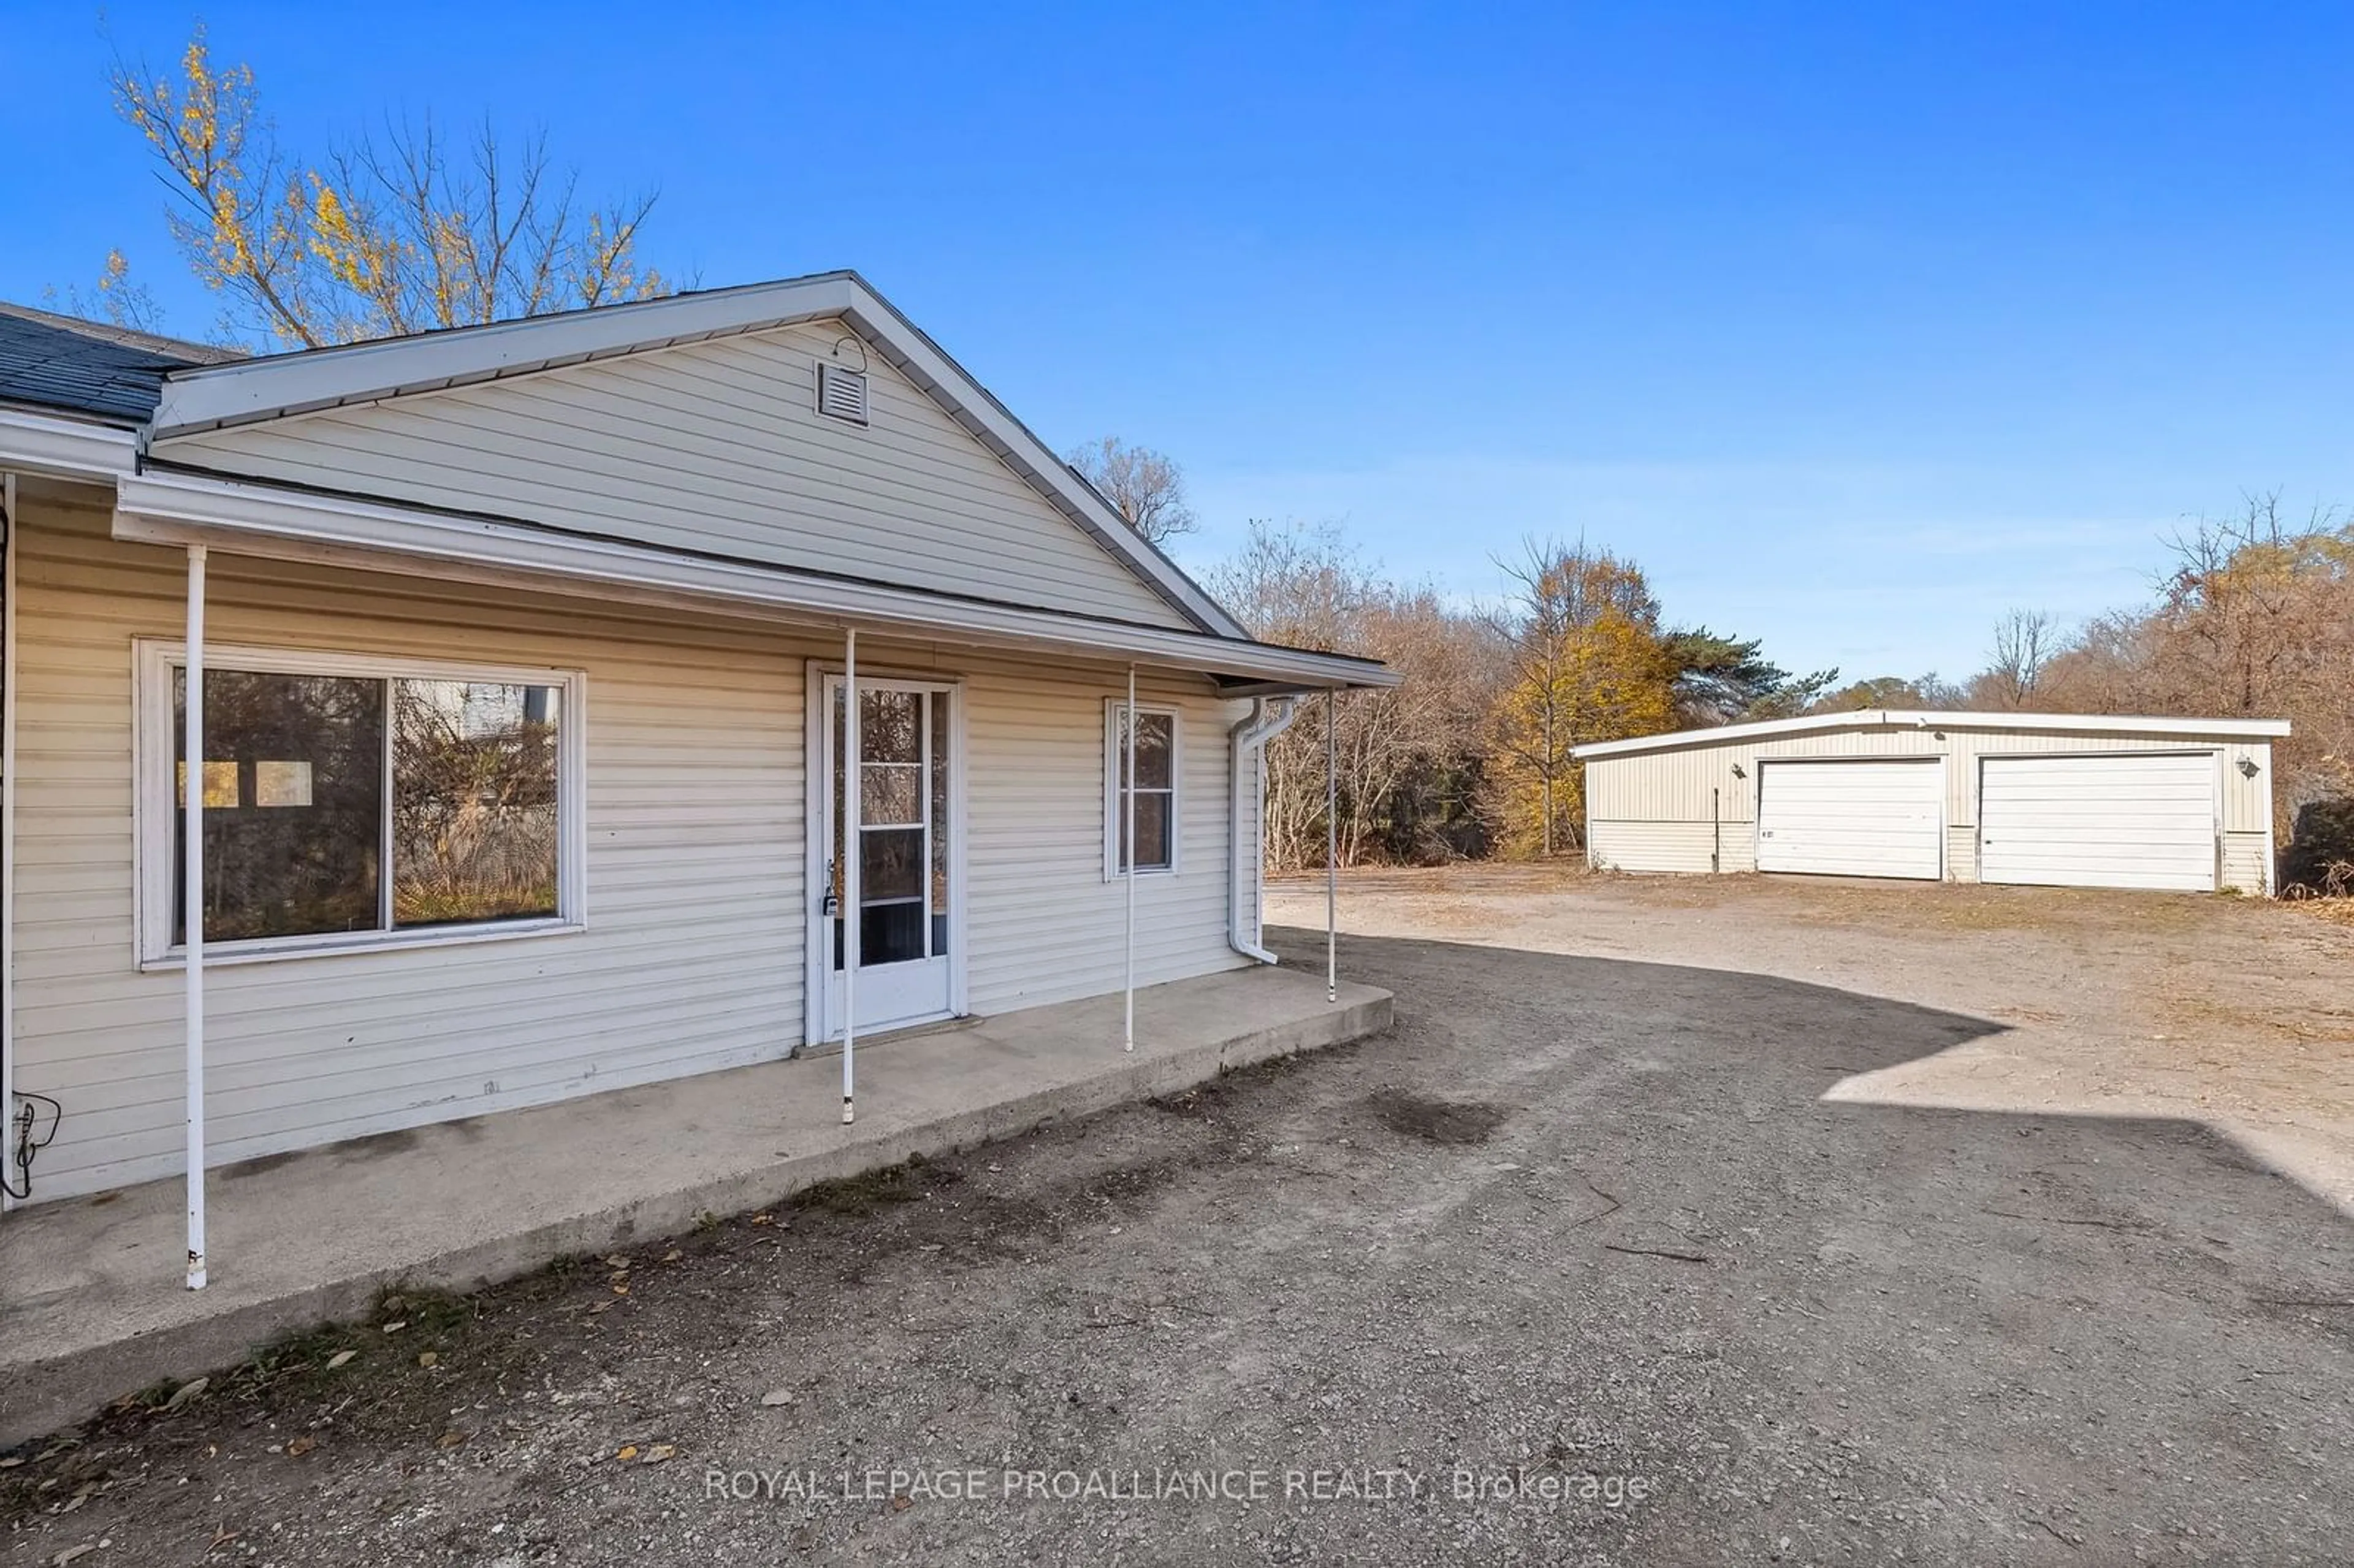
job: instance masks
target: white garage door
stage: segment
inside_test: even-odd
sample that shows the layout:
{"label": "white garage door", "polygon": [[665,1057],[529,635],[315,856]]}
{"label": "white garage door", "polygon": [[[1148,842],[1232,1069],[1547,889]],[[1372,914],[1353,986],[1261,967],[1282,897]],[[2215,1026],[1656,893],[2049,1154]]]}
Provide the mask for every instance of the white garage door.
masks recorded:
{"label": "white garage door", "polygon": [[1935,880],[1942,875],[1943,768],[1938,758],[1834,761],[1765,760],[1759,768],[1758,870]]}
{"label": "white garage door", "polygon": [[1988,758],[1982,763],[1980,835],[1982,880],[1993,883],[2211,891],[2215,887],[2217,760],[2212,753]]}

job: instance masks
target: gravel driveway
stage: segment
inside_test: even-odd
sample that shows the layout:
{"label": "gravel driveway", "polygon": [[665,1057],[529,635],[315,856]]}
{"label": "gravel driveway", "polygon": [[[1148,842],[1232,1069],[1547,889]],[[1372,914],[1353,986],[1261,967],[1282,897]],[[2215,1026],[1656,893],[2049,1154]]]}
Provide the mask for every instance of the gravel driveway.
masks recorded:
{"label": "gravel driveway", "polygon": [[[2354,1531],[2354,928],[2225,901],[1766,882],[1645,883],[1535,874],[1389,874],[1352,885],[1343,966],[1398,993],[1389,1036],[846,1188],[469,1299],[391,1299],[374,1323],[325,1330],[162,1409],[160,1390],[0,1470],[0,1561],[49,1563],[2342,1563]],[[1320,899],[1284,893],[1278,915],[1320,918]]]}

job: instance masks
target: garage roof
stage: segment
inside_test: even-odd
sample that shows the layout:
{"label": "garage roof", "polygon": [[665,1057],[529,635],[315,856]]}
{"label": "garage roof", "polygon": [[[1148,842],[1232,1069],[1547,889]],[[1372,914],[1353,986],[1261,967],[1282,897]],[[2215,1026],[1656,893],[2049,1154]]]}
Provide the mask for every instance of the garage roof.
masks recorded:
{"label": "garage roof", "polygon": [[1581,760],[1838,729],[1941,729],[2062,731],[2182,735],[2230,739],[2279,738],[2291,733],[2285,719],[2228,719],[2010,712],[1926,711],[1868,709],[1687,730],[1575,747],[1570,755]]}

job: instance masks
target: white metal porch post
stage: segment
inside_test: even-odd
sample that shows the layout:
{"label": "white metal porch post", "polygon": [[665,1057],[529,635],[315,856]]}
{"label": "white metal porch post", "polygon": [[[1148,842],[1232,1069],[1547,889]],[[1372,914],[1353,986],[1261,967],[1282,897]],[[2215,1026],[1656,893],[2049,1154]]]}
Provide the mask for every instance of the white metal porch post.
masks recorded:
{"label": "white metal porch post", "polygon": [[184,803],[183,882],[185,934],[186,1150],[186,1287],[193,1291],[207,1286],[205,1199],[204,913],[205,894],[203,839],[206,546],[192,546],[187,548],[184,750],[181,792]]}
{"label": "white metal porch post", "polygon": [[1125,917],[1124,1025],[1123,1050],[1131,1053],[1135,1050],[1135,882],[1139,853],[1136,834],[1135,804],[1138,780],[1136,773],[1137,688],[1134,663],[1128,668],[1127,705],[1123,716],[1123,812]]}
{"label": "white metal porch post", "polygon": [[860,959],[861,770],[860,707],[856,672],[856,634],[854,627],[845,630],[844,718],[843,736],[843,842],[835,846],[843,865],[843,1011],[842,1066],[843,1121],[845,1126],[854,1121],[855,977]]}
{"label": "white metal porch post", "polygon": [[1337,1003],[1337,747],[1335,725],[1335,692],[1326,688],[1325,722],[1327,747],[1327,941],[1328,1003]]}

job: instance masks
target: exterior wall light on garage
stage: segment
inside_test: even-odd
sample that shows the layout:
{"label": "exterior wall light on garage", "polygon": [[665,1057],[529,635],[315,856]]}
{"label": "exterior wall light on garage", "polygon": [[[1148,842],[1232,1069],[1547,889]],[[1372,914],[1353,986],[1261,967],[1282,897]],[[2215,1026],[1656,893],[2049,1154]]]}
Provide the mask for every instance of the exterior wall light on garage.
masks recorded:
{"label": "exterior wall light on garage", "polygon": [[2253,779],[2258,775],[2260,768],[2253,759],[2243,758],[2238,760],[2236,766],[2244,778]]}
{"label": "exterior wall light on garage", "polygon": [[1745,769],[1738,763],[1734,763],[1730,768],[1734,778],[1745,779],[1747,776]]}

